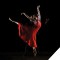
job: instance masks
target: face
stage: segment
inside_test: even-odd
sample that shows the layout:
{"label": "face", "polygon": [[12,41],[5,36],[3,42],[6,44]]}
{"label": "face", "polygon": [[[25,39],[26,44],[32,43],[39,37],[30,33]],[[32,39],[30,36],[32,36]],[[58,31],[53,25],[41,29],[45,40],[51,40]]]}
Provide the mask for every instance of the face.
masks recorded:
{"label": "face", "polygon": [[34,15],[31,17],[36,20],[37,20],[37,17]]}
{"label": "face", "polygon": [[30,17],[33,21],[37,21],[37,17],[34,15],[30,16]]}

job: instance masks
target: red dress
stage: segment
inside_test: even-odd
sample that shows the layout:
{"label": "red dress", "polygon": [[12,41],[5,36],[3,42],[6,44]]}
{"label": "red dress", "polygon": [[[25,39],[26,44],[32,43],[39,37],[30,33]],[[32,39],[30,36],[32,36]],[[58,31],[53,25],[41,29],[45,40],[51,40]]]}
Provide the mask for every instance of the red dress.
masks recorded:
{"label": "red dress", "polygon": [[23,26],[23,25],[19,23],[18,25],[18,29],[19,33],[18,31],[19,34],[19,38],[20,36],[22,40],[27,43],[30,47],[34,47],[37,48],[36,39],[36,35],[38,31],[41,27],[41,23],[38,19],[37,23],[33,23],[36,25],[34,25],[35,27],[34,28],[26,26]]}

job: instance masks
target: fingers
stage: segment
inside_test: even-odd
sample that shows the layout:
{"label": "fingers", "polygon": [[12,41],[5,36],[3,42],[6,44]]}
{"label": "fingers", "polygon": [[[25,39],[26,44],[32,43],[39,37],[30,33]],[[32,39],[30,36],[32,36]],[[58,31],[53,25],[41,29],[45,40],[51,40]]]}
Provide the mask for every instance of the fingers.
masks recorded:
{"label": "fingers", "polygon": [[39,6],[38,4],[37,9],[40,8],[40,4]]}
{"label": "fingers", "polygon": [[40,6],[41,5],[37,6],[40,7]]}
{"label": "fingers", "polygon": [[12,21],[10,17],[9,19],[11,21]]}
{"label": "fingers", "polygon": [[15,22],[11,20],[13,19],[9,18],[10,21],[13,22]]}
{"label": "fingers", "polygon": [[10,21],[10,18],[9,19]]}
{"label": "fingers", "polygon": [[23,15],[24,14],[25,15],[24,11],[23,13],[20,14]]}

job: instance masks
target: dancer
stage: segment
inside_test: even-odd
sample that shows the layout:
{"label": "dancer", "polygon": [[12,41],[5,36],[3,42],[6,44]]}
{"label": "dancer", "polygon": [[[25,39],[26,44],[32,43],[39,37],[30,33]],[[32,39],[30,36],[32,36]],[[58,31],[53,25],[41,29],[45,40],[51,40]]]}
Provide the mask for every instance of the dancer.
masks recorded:
{"label": "dancer", "polygon": [[35,57],[37,53],[36,49],[37,47],[36,39],[36,35],[38,31],[41,27],[41,18],[40,11],[39,10],[40,6],[41,5],[37,6],[37,14],[38,12],[37,16],[33,15],[29,17],[26,13],[21,13],[21,15],[23,15],[29,19],[31,23],[32,21],[33,23],[34,24],[30,27],[31,26],[26,26],[25,24],[25,26],[22,24],[18,22],[14,21],[9,18],[9,20],[17,24],[18,25],[18,29],[19,37],[21,37],[21,39],[25,42],[31,47],[33,48],[33,53]]}

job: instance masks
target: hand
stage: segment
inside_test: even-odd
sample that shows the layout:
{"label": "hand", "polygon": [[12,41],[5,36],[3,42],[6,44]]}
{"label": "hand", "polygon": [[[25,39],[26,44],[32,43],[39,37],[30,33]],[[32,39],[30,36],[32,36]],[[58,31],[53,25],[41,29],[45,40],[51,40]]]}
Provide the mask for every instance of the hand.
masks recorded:
{"label": "hand", "polygon": [[39,8],[40,6],[41,5],[36,6]]}
{"label": "hand", "polygon": [[38,4],[37,9],[40,8],[40,4],[39,6]]}
{"label": "hand", "polygon": [[9,19],[11,21],[12,21],[10,17]]}
{"label": "hand", "polygon": [[25,16],[25,13],[21,13],[21,15],[24,14]]}

